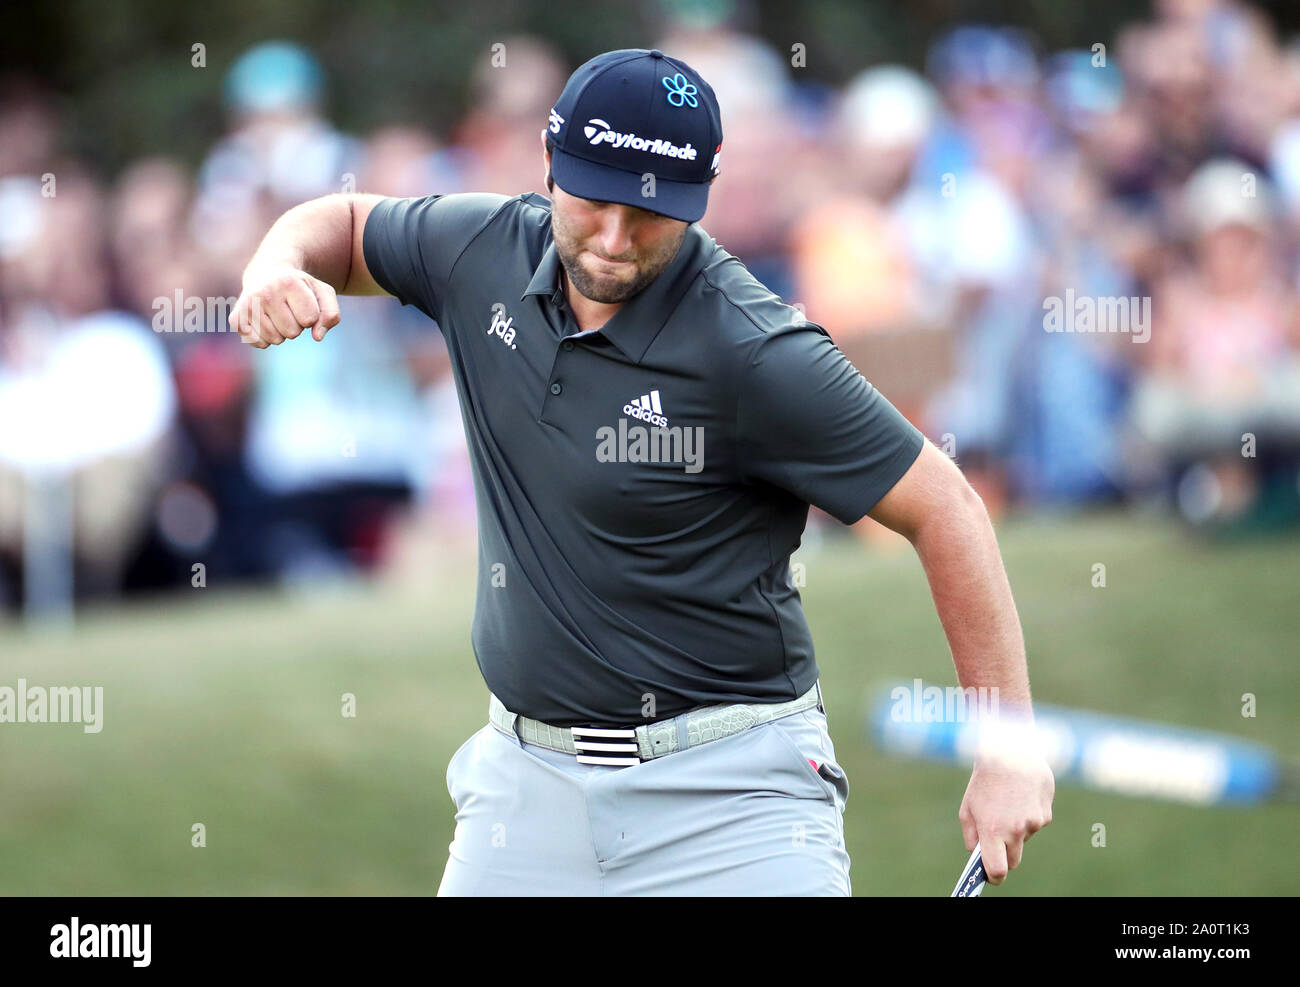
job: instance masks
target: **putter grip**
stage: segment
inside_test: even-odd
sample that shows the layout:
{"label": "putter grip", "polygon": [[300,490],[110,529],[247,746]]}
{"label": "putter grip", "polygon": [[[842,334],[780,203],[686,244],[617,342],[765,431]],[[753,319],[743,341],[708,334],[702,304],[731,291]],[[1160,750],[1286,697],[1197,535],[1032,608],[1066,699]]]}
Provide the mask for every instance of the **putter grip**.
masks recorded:
{"label": "putter grip", "polygon": [[977,846],[971,855],[950,897],[979,897],[986,883],[985,873],[980,848]]}

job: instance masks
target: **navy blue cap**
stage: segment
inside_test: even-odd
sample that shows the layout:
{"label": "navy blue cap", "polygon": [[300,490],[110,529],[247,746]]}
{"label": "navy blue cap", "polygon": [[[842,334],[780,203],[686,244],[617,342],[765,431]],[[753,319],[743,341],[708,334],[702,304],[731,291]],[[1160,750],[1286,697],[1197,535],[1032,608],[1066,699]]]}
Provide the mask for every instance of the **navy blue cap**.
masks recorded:
{"label": "navy blue cap", "polygon": [[713,90],[690,66],[657,50],[625,49],[602,53],[575,70],[550,113],[547,132],[554,144],[550,170],[555,183],[567,193],[582,198],[631,205],[687,222],[696,222],[705,214],[710,179],[718,173],[722,138],[720,111]]}

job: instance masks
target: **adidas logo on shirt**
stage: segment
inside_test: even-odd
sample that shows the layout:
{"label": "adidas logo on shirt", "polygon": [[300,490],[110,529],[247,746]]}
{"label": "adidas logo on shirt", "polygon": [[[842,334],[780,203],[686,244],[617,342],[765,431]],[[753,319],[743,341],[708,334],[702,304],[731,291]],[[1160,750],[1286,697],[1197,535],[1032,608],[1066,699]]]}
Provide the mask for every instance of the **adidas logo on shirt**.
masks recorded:
{"label": "adidas logo on shirt", "polygon": [[624,414],[660,427],[668,427],[668,419],[662,412],[660,400],[660,392],[656,389],[625,404],[622,409]]}

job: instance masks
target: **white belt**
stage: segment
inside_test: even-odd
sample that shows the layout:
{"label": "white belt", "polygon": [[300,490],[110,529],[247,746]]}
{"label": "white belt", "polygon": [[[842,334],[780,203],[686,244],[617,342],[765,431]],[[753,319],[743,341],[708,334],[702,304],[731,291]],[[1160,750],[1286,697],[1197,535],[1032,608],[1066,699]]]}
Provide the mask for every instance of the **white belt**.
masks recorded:
{"label": "white belt", "polygon": [[560,727],[511,713],[494,694],[490,696],[489,721],[496,729],[525,743],[576,756],[578,762],[611,765],[633,765],[738,733],[764,723],[816,707],[824,711],[820,683],[816,682],[806,693],[794,700],[772,704],[728,704],[705,707],[672,718],[643,725],[611,728]]}

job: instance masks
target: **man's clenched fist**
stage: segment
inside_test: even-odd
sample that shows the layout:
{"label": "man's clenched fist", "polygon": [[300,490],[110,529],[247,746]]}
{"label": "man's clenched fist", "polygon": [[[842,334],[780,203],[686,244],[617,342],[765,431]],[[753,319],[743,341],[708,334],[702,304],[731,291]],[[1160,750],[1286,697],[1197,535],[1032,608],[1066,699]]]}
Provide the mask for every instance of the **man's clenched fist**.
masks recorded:
{"label": "man's clenched fist", "polygon": [[321,342],[327,332],[341,320],[336,291],[332,286],[298,269],[284,265],[270,268],[250,269],[245,272],[242,293],[229,317],[229,325],[244,341],[257,348],[265,348],[297,337],[305,328],[311,328],[313,338]]}

